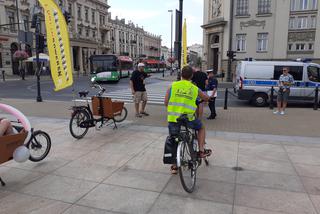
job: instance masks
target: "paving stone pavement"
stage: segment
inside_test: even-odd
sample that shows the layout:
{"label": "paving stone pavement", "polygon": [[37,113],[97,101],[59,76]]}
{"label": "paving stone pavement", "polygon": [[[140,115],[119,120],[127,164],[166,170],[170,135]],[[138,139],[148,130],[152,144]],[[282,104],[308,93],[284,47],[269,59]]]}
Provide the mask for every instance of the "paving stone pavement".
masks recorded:
{"label": "paving stone pavement", "polygon": [[[166,137],[167,129],[162,127],[145,126],[128,123],[120,125],[118,131],[107,127],[99,131],[91,129],[83,140],[74,140],[68,132],[68,121],[63,119],[53,119],[32,117],[31,121],[35,128],[47,131],[52,139],[52,150],[46,159],[38,163],[27,162],[20,164],[11,161],[0,166],[0,175],[8,184],[4,187],[0,187],[0,214],[26,213],[67,214],[121,213],[144,214],[180,213],[185,214],[194,213],[203,214],[320,214],[320,138],[295,137],[224,132],[208,132],[207,142],[210,147],[214,148],[214,154],[210,159],[210,166],[200,166],[198,173],[197,186],[195,192],[191,194],[186,193],[182,188],[179,177],[169,173],[169,166],[162,164],[163,145]],[[242,167],[244,171],[235,171],[231,169],[236,166]]]}

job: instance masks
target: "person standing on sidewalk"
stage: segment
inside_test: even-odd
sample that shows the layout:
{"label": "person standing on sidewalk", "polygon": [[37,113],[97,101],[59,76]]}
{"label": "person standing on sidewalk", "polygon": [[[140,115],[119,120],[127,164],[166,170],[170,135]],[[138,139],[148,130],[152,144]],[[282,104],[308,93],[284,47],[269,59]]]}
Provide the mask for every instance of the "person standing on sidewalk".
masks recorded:
{"label": "person standing on sidewalk", "polygon": [[287,106],[288,99],[290,94],[290,87],[294,84],[294,80],[293,76],[289,74],[289,69],[288,67],[284,67],[283,70],[283,74],[280,76],[279,81],[279,89],[277,97],[277,110],[273,113],[283,115],[285,114],[285,110]]}
{"label": "person standing on sidewalk", "polygon": [[[132,93],[132,94],[134,98],[135,109],[136,117],[141,118],[143,114],[145,116],[149,116],[149,115],[145,110],[147,102],[147,94],[145,86],[145,79],[150,76],[144,72],[144,66],[146,66],[142,63],[138,63],[138,70],[135,70],[132,74],[130,81],[130,85]],[[140,103],[142,102],[141,111],[140,108]]]}
{"label": "person standing on sidewalk", "polygon": [[209,70],[207,71],[208,75],[208,79],[206,83],[206,85],[207,93],[210,98],[208,105],[210,109],[211,114],[210,115],[207,119],[210,120],[215,119],[217,115],[216,112],[215,106],[215,102],[217,95],[218,80],[216,78],[214,72],[213,74],[213,70]]}
{"label": "person standing on sidewalk", "polygon": [[[206,90],[206,82],[208,77],[207,76],[205,73],[199,70],[197,70],[193,73],[192,82],[203,92],[207,91]],[[200,103],[197,110],[197,116],[200,120],[202,118],[204,106],[204,103]]]}

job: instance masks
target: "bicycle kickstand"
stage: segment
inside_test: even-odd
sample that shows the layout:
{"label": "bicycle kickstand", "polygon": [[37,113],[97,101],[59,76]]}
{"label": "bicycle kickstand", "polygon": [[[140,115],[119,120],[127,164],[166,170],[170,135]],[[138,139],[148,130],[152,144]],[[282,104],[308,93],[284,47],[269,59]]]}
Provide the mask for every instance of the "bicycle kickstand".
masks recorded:
{"label": "bicycle kickstand", "polygon": [[0,182],[2,186],[5,186],[6,185],[4,181],[3,181],[1,177],[0,178]]}
{"label": "bicycle kickstand", "polygon": [[118,129],[117,125],[114,119],[113,120],[114,126],[113,130],[114,130]]}

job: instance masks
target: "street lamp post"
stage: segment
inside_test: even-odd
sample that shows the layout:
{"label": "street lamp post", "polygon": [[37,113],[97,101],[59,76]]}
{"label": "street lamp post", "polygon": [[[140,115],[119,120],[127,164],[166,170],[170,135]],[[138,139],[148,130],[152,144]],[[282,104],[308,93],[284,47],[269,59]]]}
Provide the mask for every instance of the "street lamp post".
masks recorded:
{"label": "street lamp post", "polygon": [[169,10],[167,11],[171,13],[171,57],[170,55],[171,59],[170,61],[171,65],[171,68],[170,75],[172,75],[173,65],[172,58],[173,60],[173,10]]}
{"label": "street lamp post", "polygon": [[40,78],[41,70],[40,66],[41,66],[39,57],[40,41],[40,22],[39,15],[41,11],[41,9],[37,6],[35,6],[33,10],[32,26],[30,27],[35,28],[36,40],[36,62],[37,66],[36,67],[37,85],[37,96],[36,101],[38,102],[42,102],[41,92],[40,83]]}

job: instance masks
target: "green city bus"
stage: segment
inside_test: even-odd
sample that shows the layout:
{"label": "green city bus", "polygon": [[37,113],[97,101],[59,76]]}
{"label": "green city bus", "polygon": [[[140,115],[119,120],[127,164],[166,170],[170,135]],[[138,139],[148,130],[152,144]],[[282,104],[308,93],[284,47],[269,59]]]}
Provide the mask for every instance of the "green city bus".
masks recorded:
{"label": "green city bus", "polygon": [[96,78],[96,81],[118,81],[122,78],[127,77],[131,76],[130,75],[133,71],[133,61],[130,57],[126,56],[118,56],[110,54],[108,55],[92,55],[90,58],[90,68],[91,78],[94,77]]}
{"label": "green city bus", "polygon": [[142,61],[145,65],[145,72],[148,73],[162,72],[165,68],[166,70],[166,66],[165,62],[154,59],[146,59]]}

